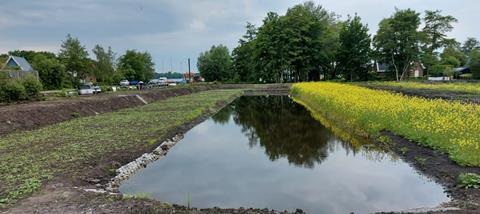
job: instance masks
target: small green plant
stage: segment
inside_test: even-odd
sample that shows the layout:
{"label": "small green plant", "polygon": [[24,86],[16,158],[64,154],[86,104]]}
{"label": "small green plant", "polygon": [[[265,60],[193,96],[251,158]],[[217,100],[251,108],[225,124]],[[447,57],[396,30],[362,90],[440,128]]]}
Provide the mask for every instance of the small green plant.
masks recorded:
{"label": "small green plant", "polygon": [[465,187],[467,189],[472,188],[476,189],[480,188],[480,175],[479,175],[475,173],[461,173],[458,178],[458,182],[461,187]]}
{"label": "small green plant", "polygon": [[152,197],[152,194],[150,193],[142,192],[138,192],[140,193],[130,194],[124,194],[124,198],[131,199],[129,198],[142,199],[147,199]]}
{"label": "small green plant", "polygon": [[427,158],[420,157],[416,156],[418,157],[415,157],[415,161],[421,165],[424,166],[426,164]]}
{"label": "small green plant", "polygon": [[400,151],[402,155],[404,155],[410,150],[406,147],[402,147],[401,149],[400,147]]}
{"label": "small green plant", "polygon": [[390,144],[392,142],[390,138],[390,137],[384,135],[380,136],[376,139],[383,144]]}
{"label": "small green plant", "polygon": [[79,118],[80,116],[80,114],[78,112],[74,112],[70,115],[74,118]]}

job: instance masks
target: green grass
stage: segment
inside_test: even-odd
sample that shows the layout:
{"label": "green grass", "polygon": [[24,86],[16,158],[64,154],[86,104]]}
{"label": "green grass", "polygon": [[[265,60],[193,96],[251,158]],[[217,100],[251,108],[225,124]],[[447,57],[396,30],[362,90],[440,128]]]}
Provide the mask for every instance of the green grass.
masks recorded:
{"label": "green grass", "polygon": [[84,164],[98,161],[116,151],[128,151],[129,149],[148,148],[157,140],[163,137],[169,131],[200,116],[205,112],[213,109],[219,101],[229,100],[240,94],[241,90],[213,90],[184,96],[175,97],[140,107],[127,109],[115,112],[103,114],[97,116],[80,118],[39,129],[31,131],[21,132],[3,136],[0,140],[0,207],[12,203],[40,189],[42,185],[51,180],[57,175],[64,174],[74,176],[85,172],[80,171]]}

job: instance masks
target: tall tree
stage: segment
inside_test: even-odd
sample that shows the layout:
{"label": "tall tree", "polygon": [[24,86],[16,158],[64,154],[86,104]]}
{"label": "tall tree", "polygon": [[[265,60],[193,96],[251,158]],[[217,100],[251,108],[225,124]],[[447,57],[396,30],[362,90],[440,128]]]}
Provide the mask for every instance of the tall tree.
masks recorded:
{"label": "tall tree", "polygon": [[420,14],[411,9],[401,10],[397,10],[394,15],[389,18],[384,19],[380,22],[377,34],[374,38],[374,45],[380,57],[380,61],[386,62],[395,72],[396,81],[401,81],[407,76],[413,62],[418,59],[419,53],[419,43],[420,35],[417,30],[420,24]]}
{"label": "tall tree", "polygon": [[472,77],[475,79],[480,79],[480,49],[473,49],[470,54],[470,60],[469,65],[472,72]]}
{"label": "tall tree", "polygon": [[461,48],[463,53],[468,57],[470,57],[471,53],[474,49],[480,49],[480,43],[477,39],[473,38],[469,37],[471,38],[467,38],[467,39],[463,44]]}
{"label": "tall tree", "polygon": [[326,30],[326,26],[322,24],[312,12],[304,5],[297,5],[287,11],[287,13],[281,20],[284,27],[280,36],[285,39],[283,45],[285,48],[285,53],[287,61],[287,66],[294,81],[307,81],[309,78],[309,74],[315,70],[318,70],[321,64],[322,38],[323,34]]}
{"label": "tall tree", "polygon": [[59,56],[60,61],[65,65],[65,68],[71,77],[74,83],[77,84],[80,79],[84,79],[89,74],[90,70],[88,66],[88,53],[85,47],[81,45],[80,41],[76,38],[75,38],[68,34],[65,41],[63,41],[60,51]]}
{"label": "tall tree", "polygon": [[426,47],[429,53],[433,53],[440,48],[448,45],[450,40],[446,38],[446,34],[454,29],[452,24],[458,21],[455,17],[448,15],[441,15],[441,10],[429,11],[425,11],[425,15],[424,19],[425,25],[422,32],[426,35]]}
{"label": "tall tree", "polygon": [[154,64],[151,55],[147,52],[140,52],[133,50],[127,50],[125,54],[120,57],[118,61],[118,69],[123,75],[123,76],[129,80],[146,81],[153,78],[155,74]]}
{"label": "tall tree", "polygon": [[[258,29],[258,33],[255,42],[255,67],[260,79],[264,82],[276,82],[295,81],[318,80],[322,71],[326,74],[326,71],[334,67],[334,58],[338,45],[338,30],[335,15],[325,10],[323,7],[315,5],[316,4],[310,1],[290,8],[284,16],[279,16],[278,14],[270,12],[264,20],[262,26]],[[335,76],[335,72],[331,72],[331,76]]]}
{"label": "tall tree", "polygon": [[453,30],[453,23],[457,22],[457,19],[452,16],[448,15],[441,15],[441,10],[436,10],[434,11],[426,10],[424,19],[425,25],[422,31],[422,38],[423,42],[422,53],[422,61],[427,68],[427,71],[433,66],[438,63],[438,58],[439,54],[437,50],[452,44],[452,40],[446,37],[446,33],[447,33]]}
{"label": "tall tree", "polygon": [[109,46],[107,50],[106,50],[101,46],[97,44],[93,49],[92,51],[95,55],[96,59],[96,61],[94,64],[94,73],[96,77],[98,82],[106,83],[108,84],[112,84],[114,79],[113,79],[115,71],[115,54]]}
{"label": "tall tree", "polygon": [[258,76],[256,71],[255,73],[255,68],[254,61],[255,41],[258,29],[251,23],[247,23],[246,30],[246,34],[242,36],[242,37],[239,41],[239,46],[235,48],[232,52],[233,64],[233,68],[237,77],[239,81],[244,82],[258,82]]}
{"label": "tall tree", "polygon": [[284,29],[279,15],[273,12],[269,12],[263,21],[263,25],[259,27],[257,37],[255,41],[255,69],[258,73],[258,77],[261,82],[282,82],[282,74],[286,69],[286,65],[287,65],[285,53],[284,38],[280,37],[280,32]]}
{"label": "tall tree", "polygon": [[354,15],[353,20],[350,16],[347,21],[343,25],[340,31],[339,37],[340,45],[337,57],[338,67],[347,80],[365,80],[368,78],[367,74],[368,72],[367,65],[370,61],[370,49],[371,39],[368,33],[369,30],[367,25],[362,24],[360,16]]}
{"label": "tall tree", "polygon": [[232,60],[229,51],[227,47],[223,45],[216,46],[212,46],[211,49],[205,52],[201,53],[198,59],[197,66],[199,70],[202,77],[207,81],[227,81],[231,80],[233,76],[232,73]]}

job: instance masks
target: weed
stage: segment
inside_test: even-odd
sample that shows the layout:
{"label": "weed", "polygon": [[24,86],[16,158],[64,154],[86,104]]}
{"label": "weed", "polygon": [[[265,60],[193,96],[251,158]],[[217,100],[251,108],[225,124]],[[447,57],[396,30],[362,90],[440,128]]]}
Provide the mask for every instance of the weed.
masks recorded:
{"label": "weed", "polygon": [[382,135],[383,136],[380,136],[376,139],[381,143],[387,145],[392,143],[391,139],[390,138],[390,137]]}
{"label": "weed", "polygon": [[422,166],[423,166],[427,163],[425,162],[429,159],[417,156],[416,158],[415,156],[415,161]]}
{"label": "weed", "polygon": [[401,149],[400,147],[400,152],[403,156],[404,155],[410,150],[406,147],[402,147]]}
{"label": "weed", "polygon": [[72,112],[74,113],[71,113],[72,118],[79,118],[80,117],[80,113],[76,112]]}
{"label": "weed", "polygon": [[475,173],[461,173],[458,178],[458,182],[460,186],[466,188],[466,189],[473,188],[477,189],[480,188],[480,175],[479,175]]}

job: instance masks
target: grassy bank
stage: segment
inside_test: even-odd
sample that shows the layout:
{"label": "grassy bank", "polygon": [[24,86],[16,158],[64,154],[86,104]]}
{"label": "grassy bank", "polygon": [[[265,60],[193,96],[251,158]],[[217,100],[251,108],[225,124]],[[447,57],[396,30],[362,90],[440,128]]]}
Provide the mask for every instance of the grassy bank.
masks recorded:
{"label": "grassy bank", "polygon": [[216,107],[219,102],[227,101],[240,94],[241,90],[213,90],[184,96],[175,97],[140,107],[121,110],[116,112],[103,114],[92,117],[80,118],[32,131],[21,132],[3,136],[0,141],[0,206],[5,206],[38,190],[42,185],[60,175],[74,177],[82,174],[84,170],[93,167],[114,154],[119,155],[125,152],[150,148],[169,132],[181,125],[191,121]]}
{"label": "grassy bank", "polygon": [[295,99],[326,116],[331,120],[342,123],[344,127],[355,130],[356,134],[372,137],[377,137],[379,132],[383,130],[388,130],[398,135],[402,136],[426,146],[448,153],[451,159],[462,165],[475,166],[480,166],[480,131],[480,106],[440,100],[429,100],[421,98],[409,97],[384,91],[380,91],[352,85],[335,83],[301,83],[293,85],[292,89]]}
{"label": "grassy bank", "polygon": [[446,83],[434,83],[412,82],[369,82],[364,85],[375,87],[389,87],[395,89],[410,89],[431,90],[444,92],[459,93],[467,94],[480,95],[480,83],[468,83],[464,82]]}

